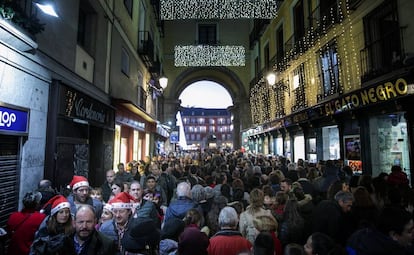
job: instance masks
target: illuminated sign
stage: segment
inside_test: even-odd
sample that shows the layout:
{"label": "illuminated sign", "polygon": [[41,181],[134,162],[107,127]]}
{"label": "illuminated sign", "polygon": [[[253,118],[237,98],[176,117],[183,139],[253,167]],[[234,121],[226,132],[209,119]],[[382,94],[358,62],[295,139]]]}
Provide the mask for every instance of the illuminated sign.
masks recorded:
{"label": "illuminated sign", "polygon": [[407,95],[409,90],[409,86],[407,82],[404,78],[399,78],[394,82],[386,82],[382,84],[372,87],[359,90],[355,93],[351,93],[340,98],[327,102],[324,106],[324,110],[327,115],[331,115],[335,114],[358,108],[372,104],[389,100],[399,97]]}
{"label": "illuminated sign", "polygon": [[17,133],[26,134],[28,133],[28,129],[29,113],[27,110],[21,110],[10,107],[5,107],[7,106],[0,105],[0,133],[1,131]]}

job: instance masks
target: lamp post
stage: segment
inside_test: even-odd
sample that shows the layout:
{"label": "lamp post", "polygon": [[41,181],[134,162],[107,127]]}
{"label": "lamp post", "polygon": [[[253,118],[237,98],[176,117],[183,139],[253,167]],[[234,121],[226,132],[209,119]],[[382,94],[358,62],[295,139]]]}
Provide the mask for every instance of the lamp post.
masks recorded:
{"label": "lamp post", "polygon": [[165,90],[168,85],[168,78],[163,75],[159,78],[159,83],[162,89]]}
{"label": "lamp post", "polygon": [[275,73],[271,72],[266,76],[266,79],[268,83],[270,86],[274,86],[276,82],[276,78],[277,78]]}
{"label": "lamp post", "polygon": [[55,17],[59,17],[56,11],[55,12],[55,7],[53,1],[49,0],[36,0],[32,2],[44,13],[51,16]]}

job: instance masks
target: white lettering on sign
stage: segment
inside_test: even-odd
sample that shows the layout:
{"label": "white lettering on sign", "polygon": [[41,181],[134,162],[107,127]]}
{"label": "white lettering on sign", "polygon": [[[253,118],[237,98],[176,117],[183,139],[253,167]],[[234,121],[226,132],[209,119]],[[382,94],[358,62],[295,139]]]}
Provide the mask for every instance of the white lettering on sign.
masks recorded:
{"label": "white lettering on sign", "polygon": [[105,114],[101,112],[95,111],[93,108],[94,105],[91,102],[88,107],[88,105],[84,105],[84,102],[82,98],[75,103],[75,105],[76,115],[83,118],[96,121],[103,123],[105,122]]}
{"label": "white lettering on sign", "polygon": [[0,126],[3,127],[5,126],[10,127],[17,119],[15,114],[13,113],[6,112],[4,111],[0,111]]}

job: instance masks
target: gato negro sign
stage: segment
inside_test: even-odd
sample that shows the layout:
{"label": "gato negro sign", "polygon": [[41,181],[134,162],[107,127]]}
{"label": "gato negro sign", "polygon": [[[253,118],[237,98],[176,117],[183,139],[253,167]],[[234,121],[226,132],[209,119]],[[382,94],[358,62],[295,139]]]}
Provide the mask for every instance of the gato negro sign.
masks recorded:
{"label": "gato negro sign", "polygon": [[381,102],[397,98],[403,96],[407,95],[409,90],[409,85],[404,78],[399,78],[393,82],[389,81],[382,84],[367,88],[362,89],[326,103],[323,108],[327,116],[342,112]]}

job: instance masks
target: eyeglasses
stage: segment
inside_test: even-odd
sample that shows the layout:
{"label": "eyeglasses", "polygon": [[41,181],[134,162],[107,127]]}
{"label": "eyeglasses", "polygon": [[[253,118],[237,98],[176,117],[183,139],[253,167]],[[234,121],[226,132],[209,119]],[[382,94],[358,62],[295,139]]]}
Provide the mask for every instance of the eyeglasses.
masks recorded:
{"label": "eyeglasses", "polygon": [[120,188],[117,187],[113,187],[115,188],[112,188],[112,190],[116,190]]}

